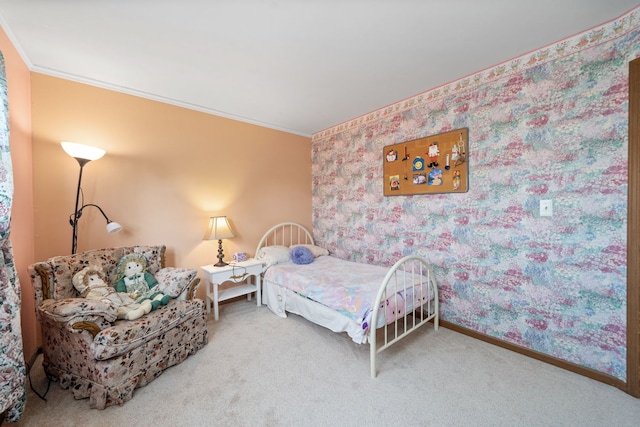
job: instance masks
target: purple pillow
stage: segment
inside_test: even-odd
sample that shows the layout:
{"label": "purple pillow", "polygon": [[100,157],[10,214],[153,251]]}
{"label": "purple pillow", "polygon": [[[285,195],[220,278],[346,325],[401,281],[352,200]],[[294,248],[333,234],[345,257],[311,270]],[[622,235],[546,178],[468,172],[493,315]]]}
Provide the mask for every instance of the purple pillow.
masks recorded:
{"label": "purple pillow", "polygon": [[295,264],[309,264],[313,262],[314,258],[312,252],[307,247],[301,246],[296,246],[292,248],[290,253],[291,259]]}

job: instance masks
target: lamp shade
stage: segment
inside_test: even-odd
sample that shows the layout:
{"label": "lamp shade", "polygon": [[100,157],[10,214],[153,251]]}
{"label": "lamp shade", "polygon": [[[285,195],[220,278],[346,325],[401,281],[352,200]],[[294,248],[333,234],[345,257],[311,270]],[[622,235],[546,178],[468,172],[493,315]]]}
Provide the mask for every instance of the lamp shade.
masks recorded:
{"label": "lamp shade", "polygon": [[70,142],[61,142],[62,147],[67,154],[77,159],[83,159],[91,161],[96,160],[104,156],[105,150],[99,148],[81,144]]}
{"label": "lamp shade", "polygon": [[235,237],[233,233],[226,217],[227,216],[219,216],[215,217],[211,217],[209,223],[208,228],[202,240],[219,240],[226,239]]}
{"label": "lamp shade", "polygon": [[122,230],[122,226],[119,223],[111,221],[107,223],[106,228],[108,233],[116,233]]}

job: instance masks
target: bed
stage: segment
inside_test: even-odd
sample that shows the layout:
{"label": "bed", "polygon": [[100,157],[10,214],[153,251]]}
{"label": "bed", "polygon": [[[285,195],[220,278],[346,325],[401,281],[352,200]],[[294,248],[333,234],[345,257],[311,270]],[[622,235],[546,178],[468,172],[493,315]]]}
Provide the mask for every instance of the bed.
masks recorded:
{"label": "bed", "polygon": [[[377,355],[428,322],[432,322],[436,331],[439,325],[438,296],[437,284],[428,262],[422,257],[415,255],[406,256],[399,260],[390,268],[348,261],[331,256],[326,249],[317,246],[310,232],[301,225],[291,222],[284,222],[274,226],[265,233],[256,248],[255,257],[263,262],[263,301],[275,315],[285,318],[289,312],[299,315],[312,322],[336,332],[346,332],[355,343],[370,345],[370,372],[373,379],[377,374]],[[296,256],[301,253],[312,255],[312,260],[304,259],[304,263]],[[302,245],[305,250],[293,249]]]}

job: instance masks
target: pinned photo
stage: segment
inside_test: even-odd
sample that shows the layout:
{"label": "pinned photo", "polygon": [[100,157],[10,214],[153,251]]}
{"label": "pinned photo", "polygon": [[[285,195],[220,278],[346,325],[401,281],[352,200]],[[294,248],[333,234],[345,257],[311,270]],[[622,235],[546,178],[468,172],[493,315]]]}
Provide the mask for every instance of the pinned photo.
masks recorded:
{"label": "pinned photo", "polygon": [[395,175],[390,177],[389,182],[390,186],[390,190],[394,191],[395,190],[399,190],[400,188],[400,179],[399,175]]}
{"label": "pinned photo", "polygon": [[422,174],[414,174],[413,177],[413,184],[415,185],[426,184],[427,182],[427,178],[425,173],[420,173]]}

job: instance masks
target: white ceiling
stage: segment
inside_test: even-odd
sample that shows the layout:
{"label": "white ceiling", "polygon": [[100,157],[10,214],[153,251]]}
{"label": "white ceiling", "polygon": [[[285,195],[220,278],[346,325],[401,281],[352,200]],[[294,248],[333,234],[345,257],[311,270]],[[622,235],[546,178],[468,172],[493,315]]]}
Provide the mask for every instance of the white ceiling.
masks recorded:
{"label": "white ceiling", "polygon": [[0,0],[0,23],[32,71],[47,74],[307,136],[359,116],[542,47],[618,17],[639,5],[638,0],[173,0]]}

